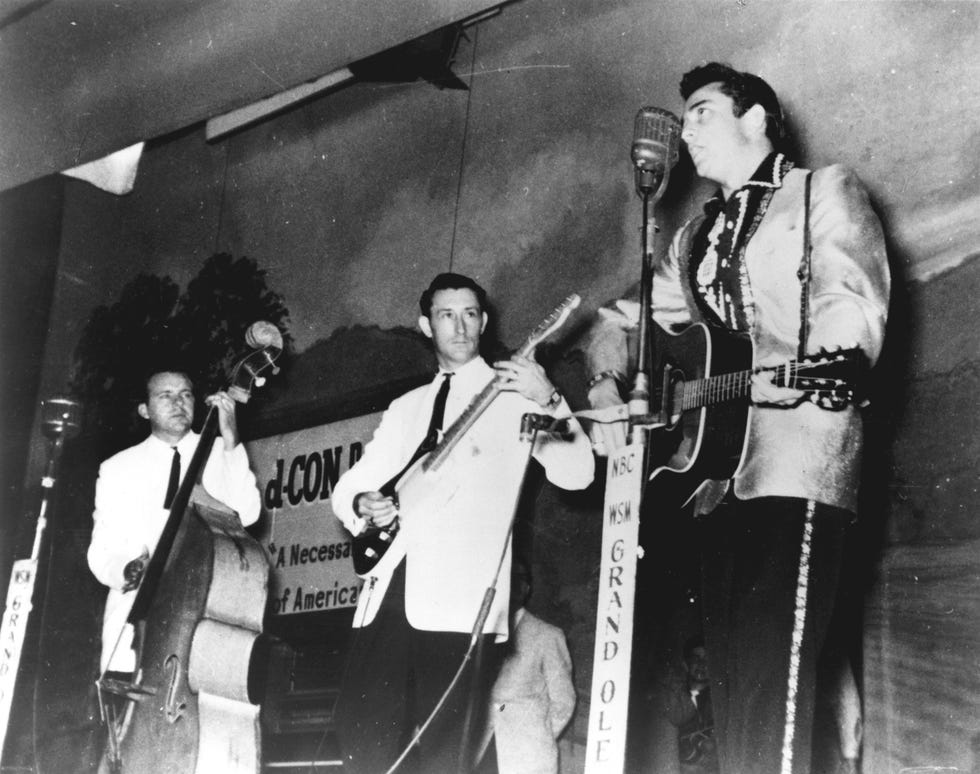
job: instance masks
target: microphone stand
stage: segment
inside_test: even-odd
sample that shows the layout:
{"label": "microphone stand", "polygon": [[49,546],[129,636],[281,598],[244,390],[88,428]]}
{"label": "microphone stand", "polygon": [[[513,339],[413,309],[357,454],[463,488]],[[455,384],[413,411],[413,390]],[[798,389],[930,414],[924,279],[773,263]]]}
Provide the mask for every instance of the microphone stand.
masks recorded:
{"label": "microphone stand", "polygon": [[[75,436],[80,428],[80,404],[65,397],[55,397],[42,402],[41,430],[49,442],[47,462],[41,482],[41,500],[30,558],[14,561],[7,593],[7,601],[0,630],[0,728],[0,763],[2,760],[19,672],[21,655],[24,649],[30,615],[33,608],[34,597],[45,534],[60,462],[66,440]],[[47,565],[45,580],[49,579],[51,568]],[[36,729],[32,724],[32,736],[36,736]],[[34,668],[41,670],[40,661]],[[32,715],[32,723],[36,723],[36,716]]]}
{"label": "microphone stand", "polygon": [[660,409],[654,414],[650,414],[650,372],[651,368],[650,347],[652,312],[652,301],[654,246],[655,236],[659,231],[654,218],[654,203],[657,197],[653,185],[647,185],[642,172],[639,176],[638,188],[642,201],[640,307],[638,326],[637,364],[628,398],[628,428],[627,443],[642,443],[646,457],[649,433],[652,428],[664,426],[666,419]]}

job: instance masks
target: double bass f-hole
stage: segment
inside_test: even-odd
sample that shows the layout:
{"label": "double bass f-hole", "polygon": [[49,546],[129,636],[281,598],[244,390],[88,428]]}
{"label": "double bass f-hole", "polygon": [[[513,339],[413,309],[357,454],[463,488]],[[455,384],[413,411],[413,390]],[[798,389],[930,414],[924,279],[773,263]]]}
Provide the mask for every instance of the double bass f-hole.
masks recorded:
{"label": "double bass f-hole", "polygon": [[172,724],[181,719],[186,708],[186,702],[178,700],[178,688],[182,671],[179,657],[175,654],[171,654],[166,660],[164,665],[167,675],[167,689],[165,703],[163,709],[167,721]]}

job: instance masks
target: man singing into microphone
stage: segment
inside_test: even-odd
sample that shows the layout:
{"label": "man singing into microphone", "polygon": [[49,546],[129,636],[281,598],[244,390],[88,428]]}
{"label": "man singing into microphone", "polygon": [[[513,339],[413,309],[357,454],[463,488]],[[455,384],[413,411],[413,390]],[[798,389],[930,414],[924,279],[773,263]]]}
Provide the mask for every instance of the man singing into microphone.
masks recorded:
{"label": "man singing into microphone", "polygon": [[[680,83],[684,105],[682,138],[699,175],[719,185],[716,195],[676,234],[666,258],[655,268],[651,299],[655,322],[675,332],[696,321],[751,335],[756,365],[774,365],[795,359],[802,340],[805,353],[858,345],[873,363],[882,348],[890,284],[882,231],[862,184],[852,172],[837,165],[808,172],[783,154],[784,126],[780,102],[765,80],[712,62],[686,73]],[[772,383],[771,371],[753,376],[747,442],[742,463],[732,481],[713,482],[695,505],[703,522],[702,607],[722,774],[809,772],[816,661],[833,608],[845,531],[856,510],[862,438],[861,419],[855,407],[830,412],[811,403],[801,391]],[[628,371],[626,335],[637,324],[638,304],[622,300],[601,310],[585,350],[593,378],[588,397],[596,408],[622,403],[618,388]],[[626,439],[623,426],[594,426],[596,450],[609,453]],[[810,243],[809,276],[801,270],[806,240]]]}

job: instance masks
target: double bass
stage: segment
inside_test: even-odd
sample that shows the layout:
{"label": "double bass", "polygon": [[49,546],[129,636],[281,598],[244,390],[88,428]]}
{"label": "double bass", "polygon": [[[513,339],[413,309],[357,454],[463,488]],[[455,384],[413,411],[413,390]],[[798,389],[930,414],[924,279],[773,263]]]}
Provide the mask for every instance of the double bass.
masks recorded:
{"label": "double bass", "polygon": [[[137,668],[130,683],[103,675],[99,682],[100,700],[108,726],[108,740],[100,771],[112,774],[256,774],[260,769],[259,708],[254,690],[249,689],[250,669],[263,647],[262,624],[268,589],[269,563],[263,548],[245,531],[237,514],[205,491],[200,481],[217,433],[217,408],[211,408],[158,542],[146,566],[128,618],[133,626]],[[245,339],[255,350],[236,364],[227,393],[240,404],[248,401],[252,388],[264,384],[264,372],[278,373],[275,363],[284,345],[280,332],[270,323],[259,322],[251,325]],[[125,697],[125,705],[117,715],[105,708],[116,704],[101,701],[105,693]]]}

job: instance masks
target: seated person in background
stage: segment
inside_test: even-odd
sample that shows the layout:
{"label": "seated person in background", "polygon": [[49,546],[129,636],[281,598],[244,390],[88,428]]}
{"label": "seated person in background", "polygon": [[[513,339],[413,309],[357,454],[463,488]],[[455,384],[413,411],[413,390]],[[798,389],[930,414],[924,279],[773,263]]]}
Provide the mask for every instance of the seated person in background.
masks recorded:
{"label": "seated person in background", "polygon": [[680,769],[683,774],[718,772],[718,764],[715,746],[707,655],[702,637],[697,635],[685,641],[683,658],[685,673],[683,680],[676,683],[667,698],[666,712],[670,721],[677,727]]}
{"label": "seated person in background", "polygon": [[576,700],[571,661],[563,631],[528,612],[525,607],[532,591],[527,567],[517,562],[511,588],[511,611],[512,629],[511,646],[492,689],[489,722],[480,749],[485,749],[493,735],[499,774],[556,774],[559,770],[558,738],[572,717]]}

